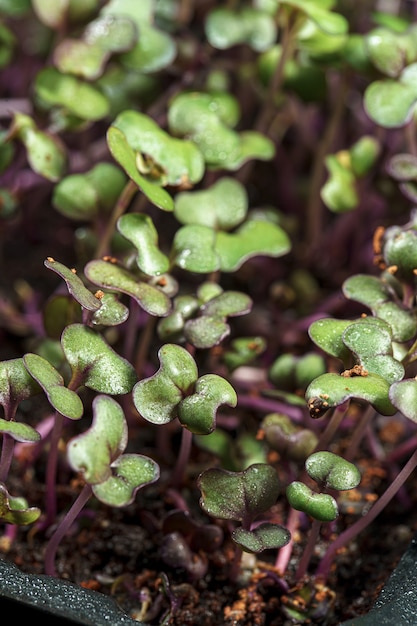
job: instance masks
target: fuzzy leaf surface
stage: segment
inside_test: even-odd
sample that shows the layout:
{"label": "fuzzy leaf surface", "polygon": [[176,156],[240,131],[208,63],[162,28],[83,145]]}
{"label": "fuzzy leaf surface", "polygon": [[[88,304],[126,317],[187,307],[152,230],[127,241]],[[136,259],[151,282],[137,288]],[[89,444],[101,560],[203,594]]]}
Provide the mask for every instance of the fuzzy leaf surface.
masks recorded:
{"label": "fuzzy leaf surface", "polygon": [[291,538],[291,533],[284,527],[277,524],[267,523],[263,523],[250,531],[246,530],[240,527],[236,528],[232,533],[232,538],[245,552],[254,553],[259,553],[267,549],[278,549],[288,544]]}
{"label": "fuzzy leaf surface", "polygon": [[93,330],[81,324],[72,324],[63,331],[61,342],[66,357],[71,367],[73,379],[80,380],[80,384],[99,392],[112,395],[128,394],[132,389],[137,379],[136,373],[133,367],[128,361],[117,354],[107,343],[102,336]]}
{"label": "fuzzy leaf surface", "polygon": [[64,379],[58,371],[45,359],[37,354],[27,353],[23,358],[26,367],[30,374],[39,384],[44,390],[51,405],[60,413],[68,418],[76,420],[81,418],[84,412],[84,408],[80,398],[75,392],[65,387]]}
{"label": "fuzzy leaf surface", "polygon": [[198,479],[198,486],[201,492],[200,505],[208,515],[221,519],[229,519],[244,522],[252,521],[258,515],[269,509],[277,500],[280,485],[277,473],[274,468],[266,464],[254,464],[241,472],[232,472],[217,468],[211,468],[203,472]]}

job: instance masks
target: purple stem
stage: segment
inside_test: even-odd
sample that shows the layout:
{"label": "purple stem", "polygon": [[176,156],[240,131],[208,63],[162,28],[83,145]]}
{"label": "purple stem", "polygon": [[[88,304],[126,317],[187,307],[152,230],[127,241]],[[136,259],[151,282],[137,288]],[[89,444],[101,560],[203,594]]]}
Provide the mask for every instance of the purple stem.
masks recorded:
{"label": "purple stem", "polygon": [[64,420],[63,416],[56,411],[55,420],[51,436],[50,449],[47,462],[46,481],[46,516],[42,524],[42,528],[46,528],[55,521],[57,508],[56,497],[56,479],[58,458],[59,442],[62,433]]}
{"label": "purple stem", "polygon": [[182,483],[184,472],[190,456],[192,441],[192,433],[187,428],[183,428],[182,432],[180,449],[179,453],[174,470],[172,482],[173,486],[178,487]]}
{"label": "purple stem", "polygon": [[45,553],[45,573],[56,577],[55,562],[56,553],[58,546],[76,519],[81,510],[82,510],[92,495],[92,489],[90,485],[86,484],[69,510],[58,526],[55,532],[52,536],[47,545]]}
{"label": "purple stem", "polygon": [[405,482],[417,465],[417,450],[415,450],[409,460],[379,499],[368,512],[367,514],[360,518],[351,526],[344,531],[339,536],[329,547],[321,561],[316,571],[316,576],[326,579],[329,573],[333,558],[337,551],[349,542],[367,527],[382,511],[401,488]]}
{"label": "purple stem", "polygon": [[321,521],[314,519],[311,527],[307,543],[305,547],[301,558],[299,562],[296,574],[296,579],[300,580],[306,575],[308,566],[312,557],[314,553],[314,549],[317,543],[319,536],[322,523]]}
{"label": "purple stem", "polygon": [[299,524],[300,513],[298,510],[291,508],[288,517],[286,527],[291,534],[291,538],[288,544],[279,549],[275,563],[275,567],[280,573],[282,575],[284,574],[287,568],[292,552],[294,540],[293,537],[296,530]]}
{"label": "purple stem", "polygon": [[12,460],[15,445],[15,441],[8,433],[3,433],[3,438],[1,450],[0,467],[0,482],[5,482],[7,478]]}

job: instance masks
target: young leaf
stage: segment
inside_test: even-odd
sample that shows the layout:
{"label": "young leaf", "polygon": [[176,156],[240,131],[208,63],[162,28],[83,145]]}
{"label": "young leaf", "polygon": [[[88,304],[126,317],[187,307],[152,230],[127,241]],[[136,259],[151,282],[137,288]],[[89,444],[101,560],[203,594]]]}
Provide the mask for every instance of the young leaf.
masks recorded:
{"label": "young leaf", "polygon": [[39,72],[35,81],[35,90],[39,98],[48,105],[62,107],[81,119],[92,122],[103,118],[107,116],[109,112],[109,104],[105,96],[97,89],[91,85],[73,76],[60,73],[59,71],[52,67],[47,67]]}
{"label": "young leaf", "polygon": [[97,332],[81,324],[72,324],[63,331],[61,342],[66,357],[72,369],[72,379],[96,391],[113,395],[125,394],[131,391],[137,379],[135,370],[131,364],[115,352]]}
{"label": "young leaf", "polygon": [[248,199],[245,187],[233,178],[223,177],[209,188],[199,191],[183,191],[176,195],[174,213],[176,218],[183,224],[197,224],[217,230],[230,230],[242,222],[246,216],[248,208]]}
{"label": "young leaf", "polygon": [[166,424],[177,417],[178,404],[186,393],[191,391],[198,377],[198,371],[194,360],[188,351],[181,347],[174,344],[165,344],[158,352],[160,366],[157,372],[149,378],[139,381],[133,388],[133,401],[138,411],[146,420],[156,424]]}
{"label": "young leaf", "polygon": [[0,403],[3,407],[6,419],[11,419],[14,415],[19,404],[23,401],[36,394],[40,393],[41,389],[39,385],[29,373],[24,364],[23,358],[17,358],[0,362]]}
{"label": "young leaf", "polygon": [[108,479],[111,475],[110,465],[124,452],[127,444],[128,436],[127,425],[123,411],[120,405],[113,399],[104,395],[97,395],[93,401],[93,419],[90,428],[85,432],[75,437],[68,443],[67,450],[68,461],[75,472],[81,472],[85,481],[91,485],[100,483]]}
{"label": "young leaf", "polygon": [[274,505],[277,499],[280,485],[277,473],[274,468],[266,464],[254,464],[241,472],[232,472],[217,468],[212,468],[205,471],[199,476],[197,483],[202,495],[200,499],[200,505],[205,512],[212,517],[234,520],[249,523],[254,520],[256,516],[264,512]]}
{"label": "young leaf", "polygon": [[0,482],[0,519],[3,523],[10,524],[14,524],[22,526],[26,526],[35,522],[41,516],[41,510],[36,507],[29,507],[25,498],[19,497],[12,497],[8,492],[4,484]]}
{"label": "young leaf", "polygon": [[147,215],[136,213],[130,213],[120,217],[117,223],[117,230],[137,248],[137,262],[138,266],[145,274],[157,276],[169,271],[170,267],[169,258],[158,249],[158,233],[151,218]]}
{"label": "young leaf", "polygon": [[6,433],[12,437],[16,441],[26,443],[33,443],[38,441],[41,439],[41,435],[32,427],[30,425],[0,418],[0,433]]}
{"label": "young leaf", "polygon": [[251,553],[259,553],[267,549],[277,549],[282,547],[289,543],[291,536],[290,531],[281,525],[269,523],[263,523],[250,531],[240,527],[236,528],[232,533],[232,539],[245,551]]}
{"label": "young leaf", "polygon": [[371,373],[360,375],[344,376],[331,373],[327,373],[312,381],[306,391],[305,395],[310,412],[311,417],[316,418],[320,417],[330,409],[340,405],[350,399],[359,399],[370,403],[377,411],[383,415],[394,415],[396,411],[389,398],[389,393],[390,383],[380,376],[376,374]]}
{"label": "young leaf", "polygon": [[200,181],[204,173],[204,162],[200,150],[190,141],[178,139],[169,135],[150,117],[132,110],[127,110],[118,115],[111,126],[122,132],[131,148],[136,154],[135,160],[137,168],[144,177],[162,186],[170,185],[177,186],[192,185]]}
{"label": "young leaf", "polygon": [[347,490],[355,488],[359,485],[361,478],[361,474],[355,465],[347,461],[338,455],[327,451],[319,451],[310,455],[306,460],[305,464],[306,470],[310,477],[323,487],[338,490]]}
{"label": "young leaf", "polygon": [[71,270],[61,263],[50,257],[49,257],[44,261],[44,265],[56,273],[64,279],[69,292],[85,310],[96,311],[101,307],[101,300],[92,294],[85,286],[74,270]]}
{"label": "young leaf", "polygon": [[160,289],[148,283],[140,281],[133,273],[120,265],[109,260],[95,260],[88,262],[84,269],[85,275],[91,282],[104,289],[108,289],[114,291],[124,293],[135,299],[141,308],[151,315],[162,317],[168,314],[171,309],[171,302],[168,296]]}
{"label": "young leaf", "polygon": [[124,454],[111,464],[113,475],[102,483],[93,485],[92,489],[95,496],[102,502],[110,506],[120,507],[128,505],[132,503],[138,490],[158,480],[160,473],[158,464],[147,456],[136,454]]}
{"label": "young leaf", "polygon": [[338,516],[339,512],[336,500],[330,494],[317,493],[313,491],[306,485],[299,481],[294,481],[287,486],[286,495],[290,504],[294,509],[302,511],[306,513],[315,519],[324,522],[334,521]]}
{"label": "young leaf", "polygon": [[161,186],[146,178],[139,172],[136,163],[136,155],[134,150],[129,144],[125,135],[117,128],[112,126],[108,129],[107,136],[107,143],[110,151],[115,160],[120,164],[130,178],[143,192],[150,201],[161,210],[172,211],[174,207],[174,202],[171,196]]}
{"label": "young leaf", "polygon": [[221,377],[215,374],[208,374],[199,378],[196,382],[193,394],[185,398],[179,403],[178,410],[178,416],[180,423],[193,433],[202,435],[211,433],[215,428],[216,411],[220,405],[225,404],[234,407],[237,403],[237,395],[230,383]]}
{"label": "young leaf", "polygon": [[64,379],[54,367],[45,359],[37,354],[27,353],[23,358],[26,367],[29,372],[44,390],[51,405],[60,413],[68,418],[77,420],[81,418],[84,410],[81,400],[75,392],[65,387]]}
{"label": "young leaf", "polygon": [[233,272],[240,268],[247,260],[253,257],[261,255],[275,257],[279,257],[288,253],[291,248],[291,243],[287,235],[282,228],[266,220],[252,219],[247,221],[233,233],[219,232],[216,237],[215,246],[216,253],[220,259],[220,269],[225,272]]}

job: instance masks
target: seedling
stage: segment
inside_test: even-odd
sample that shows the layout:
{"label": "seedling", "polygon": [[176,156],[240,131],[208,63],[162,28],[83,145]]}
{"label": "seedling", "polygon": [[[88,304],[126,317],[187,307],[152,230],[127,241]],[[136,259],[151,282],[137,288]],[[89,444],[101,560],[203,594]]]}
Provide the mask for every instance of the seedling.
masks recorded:
{"label": "seedling", "polygon": [[321,523],[334,521],[339,515],[337,503],[334,497],[326,492],[328,490],[347,490],[355,488],[360,482],[361,475],[358,469],[351,463],[336,454],[325,451],[321,451],[311,454],[306,460],[305,465],[306,473],[322,487],[325,491],[321,493],[313,492],[304,482],[294,481],[287,487],[286,494],[290,504],[294,508],[304,512],[314,519],[309,538],[297,570],[297,578],[301,578],[306,574],[308,563],[311,557],[320,532]]}
{"label": "seedling", "polygon": [[[257,553],[266,549],[279,548],[287,544],[290,539],[290,534],[287,529],[279,525],[266,522],[254,523],[257,517],[268,510],[276,502],[280,488],[278,477],[274,469],[266,464],[255,464],[240,472],[232,472],[220,469],[209,469],[202,473],[198,479],[198,485],[201,492],[200,505],[206,513],[212,517],[237,521],[241,523],[232,533],[232,538],[242,551]],[[238,549],[234,567],[240,560],[241,553]]]}

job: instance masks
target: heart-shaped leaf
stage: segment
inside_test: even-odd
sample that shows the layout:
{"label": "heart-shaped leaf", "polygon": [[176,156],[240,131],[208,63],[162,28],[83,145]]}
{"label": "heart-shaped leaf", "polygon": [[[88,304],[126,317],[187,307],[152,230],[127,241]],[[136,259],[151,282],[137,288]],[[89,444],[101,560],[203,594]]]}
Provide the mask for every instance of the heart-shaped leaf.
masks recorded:
{"label": "heart-shaped leaf", "polygon": [[99,120],[107,116],[109,112],[109,103],[103,94],[97,89],[91,85],[73,76],[61,73],[53,67],[47,67],[39,72],[35,81],[35,90],[37,95],[44,103],[50,106],[57,106],[62,107],[82,120],[91,121]]}
{"label": "heart-shaped leaf", "polygon": [[159,275],[168,271],[170,267],[169,258],[158,249],[158,234],[151,218],[147,215],[136,213],[130,213],[120,217],[117,223],[117,227],[120,233],[134,245],[137,249],[137,263],[139,268],[147,275]]}
{"label": "heart-shaped leaf", "polygon": [[198,376],[198,371],[194,359],[187,350],[175,344],[165,344],[158,352],[160,367],[154,375],[137,383],[133,390],[133,401],[138,411],[146,420],[156,424],[168,423],[177,417],[177,406],[184,396],[192,391]]}
{"label": "heart-shaped leaf", "polygon": [[27,353],[23,358],[26,367],[30,374],[39,384],[44,390],[52,406],[61,414],[71,419],[81,419],[84,409],[80,398],[75,392],[65,387],[64,379],[58,371],[45,359],[37,354]]}
{"label": "heart-shaped leaf", "polygon": [[253,219],[247,221],[233,233],[218,232],[216,237],[215,248],[217,254],[220,258],[220,269],[225,272],[233,272],[240,268],[248,259],[261,255],[265,256],[278,257],[282,256],[288,253],[291,247],[290,241],[287,235],[282,228],[268,221],[257,219]]}
{"label": "heart-shaped leaf", "polygon": [[125,451],[128,437],[127,423],[122,408],[114,399],[104,395],[97,395],[93,401],[93,419],[90,428],[85,432],[71,439],[67,447],[67,458],[74,471],[82,473],[84,479],[87,483],[92,485],[105,482],[112,474],[110,465]]}
{"label": "heart-shaped leaf", "polygon": [[18,358],[0,362],[0,403],[3,407],[6,419],[10,419],[14,417],[16,409],[21,402],[40,392],[41,388],[38,384],[28,372],[24,363],[23,358]]}
{"label": "heart-shaped leaf", "polygon": [[303,483],[298,481],[295,481],[289,484],[286,490],[287,498],[290,504],[294,509],[302,511],[306,513],[315,519],[324,522],[329,522],[335,520],[338,516],[339,512],[336,500],[328,494],[316,493]]}
{"label": "heart-shaped leaf", "polygon": [[196,347],[201,348],[208,348],[219,344],[230,332],[230,327],[226,322],[227,316],[236,316],[248,313],[252,307],[252,300],[245,294],[235,291],[228,291],[219,294],[205,302],[200,309],[200,317],[186,321],[184,325],[184,337]]}
{"label": "heart-shaped leaf", "polygon": [[84,385],[96,391],[113,395],[125,394],[131,391],[137,379],[135,370],[129,362],[117,354],[106,342],[100,334],[81,324],[73,324],[65,328],[62,335],[61,341],[64,352],[72,370],[72,379],[77,381],[79,385]]}
{"label": "heart-shaped leaf", "polygon": [[277,524],[267,523],[263,523],[250,531],[239,527],[232,532],[232,538],[245,552],[254,553],[259,553],[267,549],[278,549],[288,544],[291,538],[291,534],[289,530],[284,527]]}
{"label": "heart-shaped leaf", "polygon": [[157,463],[148,457],[140,454],[124,454],[111,464],[113,475],[102,483],[93,485],[92,489],[95,496],[102,502],[110,506],[121,507],[126,506],[132,503],[138,490],[157,481],[160,475],[159,467]]}
{"label": "heart-shaped leaf", "polygon": [[34,443],[41,440],[41,435],[32,427],[27,424],[21,423],[0,418],[0,432],[9,434],[15,441],[26,443]]}
{"label": "heart-shaped leaf", "polygon": [[254,131],[239,133],[229,128],[237,123],[239,116],[239,109],[236,99],[226,94],[213,94],[196,92],[178,94],[171,102],[168,114],[168,122],[171,132],[177,135],[191,139],[199,148],[207,165],[213,169],[219,168],[235,170],[245,161],[252,158],[271,159],[274,153],[274,145],[270,140],[259,133]]}
{"label": "heart-shaped leaf", "polygon": [[136,162],[137,168],[144,177],[162,186],[170,185],[172,186],[191,185],[200,181],[204,173],[204,163],[202,155],[193,142],[172,137],[162,129],[158,125],[154,120],[143,114],[133,110],[127,110],[118,115],[111,126],[124,134],[129,145],[136,154]]}
{"label": "heart-shaped leaf", "polygon": [[390,383],[380,376],[376,374],[370,373],[366,375],[353,375],[349,377],[331,373],[321,375],[311,383],[307,389],[305,395],[310,412],[311,417],[316,418],[320,417],[328,410],[344,403],[350,399],[356,399],[368,402],[382,415],[394,415],[396,410],[389,398],[389,393]]}
{"label": "heart-shaped leaf", "polygon": [[216,421],[216,412],[219,406],[225,404],[234,407],[237,403],[237,395],[230,383],[220,376],[213,374],[206,374],[198,379],[195,384],[194,393],[186,397],[179,403],[178,410],[178,415],[180,423],[193,433],[202,435],[211,433],[215,429]]}
{"label": "heart-shaped leaf", "polygon": [[283,414],[275,413],[271,413],[262,420],[261,427],[262,432],[268,445],[285,457],[297,462],[304,461],[313,451],[318,443],[318,439],[314,432],[295,424],[289,417]]}
{"label": "heart-shaped leaf", "polygon": [[75,270],[70,269],[61,263],[49,256],[44,262],[44,265],[56,273],[64,279],[69,292],[85,310],[96,311],[101,307],[101,300],[91,293],[85,286],[81,280],[77,275]]}
{"label": "heart-shaped leaf", "polygon": [[240,11],[236,11],[226,8],[217,8],[211,11],[208,16],[205,23],[205,31],[207,39],[212,46],[219,49],[226,49],[238,44],[246,43],[255,50],[259,52],[269,48],[274,42],[276,38],[276,26],[273,18],[265,12],[255,8],[246,7]]}
{"label": "heart-shaped leaf", "polygon": [[200,505],[205,512],[212,517],[240,521],[246,525],[251,523],[258,515],[268,510],[276,502],[280,487],[277,473],[274,468],[266,464],[254,464],[241,472],[232,472],[217,468],[211,468],[203,472],[199,477],[197,483],[201,492]]}
{"label": "heart-shaped leaf", "polygon": [[310,477],[323,487],[338,490],[347,490],[355,488],[359,485],[361,478],[361,474],[357,467],[340,456],[327,451],[319,451],[310,455],[307,459],[305,463],[306,470]]}
{"label": "heart-shaped leaf", "polygon": [[36,507],[29,507],[25,498],[19,497],[12,497],[8,492],[4,484],[0,482],[0,518],[3,523],[10,524],[14,524],[22,526],[26,526],[35,522],[41,516],[41,510]]}
{"label": "heart-shaped leaf", "polygon": [[109,289],[113,291],[124,293],[135,299],[139,306],[151,315],[162,317],[168,314],[171,309],[171,301],[162,290],[138,279],[133,273],[121,266],[110,261],[100,260],[92,260],[85,266],[84,271],[86,276],[91,282],[104,289]]}
{"label": "heart-shaped leaf", "polygon": [[229,230],[242,222],[246,216],[248,205],[248,199],[246,191],[242,184],[234,179],[224,176],[209,188],[199,191],[187,191],[181,192],[176,196],[174,212],[177,219],[183,224],[197,224],[209,227],[215,230]]}

